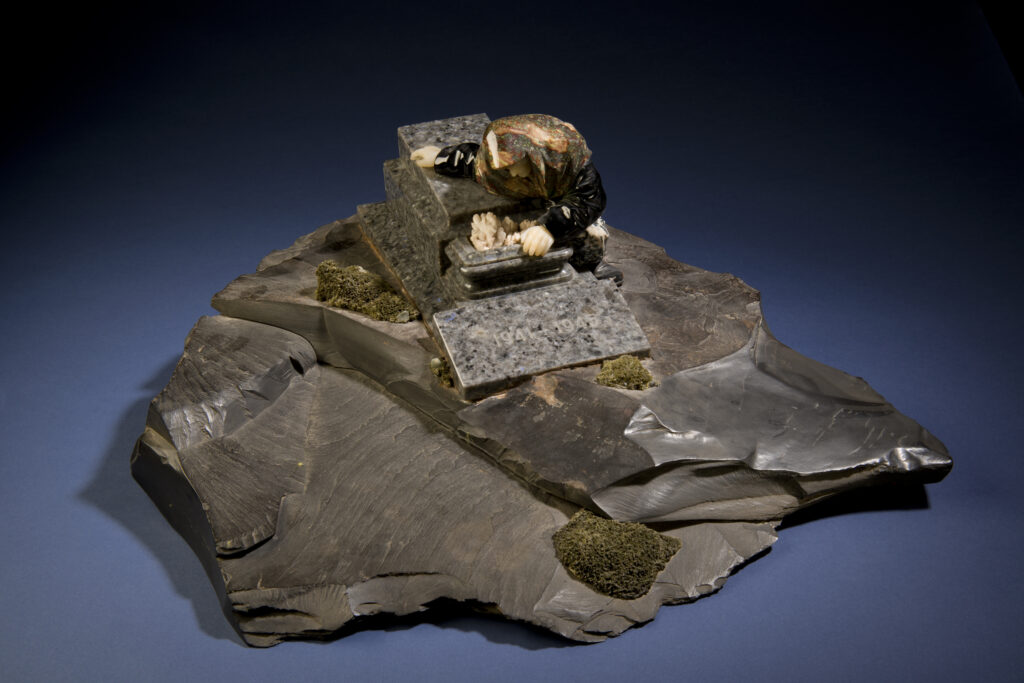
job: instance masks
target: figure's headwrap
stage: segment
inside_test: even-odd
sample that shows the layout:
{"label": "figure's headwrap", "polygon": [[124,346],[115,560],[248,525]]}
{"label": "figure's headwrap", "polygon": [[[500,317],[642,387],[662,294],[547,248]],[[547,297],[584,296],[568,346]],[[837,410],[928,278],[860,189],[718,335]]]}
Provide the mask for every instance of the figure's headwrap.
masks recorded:
{"label": "figure's headwrap", "polygon": [[[592,156],[584,139],[572,125],[549,115],[528,114],[506,117],[492,121],[485,130],[476,162],[476,179],[488,192],[514,198],[540,198],[557,199],[563,196],[572,188],[574,179]],[[514,177],[508,169],[524,159],[528,162],[528,173],[523,177]]]}

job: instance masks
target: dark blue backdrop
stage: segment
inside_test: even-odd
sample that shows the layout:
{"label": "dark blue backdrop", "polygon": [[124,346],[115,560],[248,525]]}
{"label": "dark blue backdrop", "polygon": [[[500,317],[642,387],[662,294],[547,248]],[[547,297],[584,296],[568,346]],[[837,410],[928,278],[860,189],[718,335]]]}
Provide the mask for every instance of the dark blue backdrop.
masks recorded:
{"label": "dark blue backdrop", "polygon": [[[4,332],[0,339],[0,540],[0,656],[6,680],[402,680],[740,680],[1009,680],[1020,676],[1022,465],[1020,315],[1016,307],[1024,197],[1024,102],[980,11],[971,2],[871,2],[849,4],[740,2],[693,9],[638,2],[614,9],[536,3],[321,6],[306,3],[182,4],[167,9],[93,8],[11,16],[4,56],[8,87],[0,176]],[[739,572],[719,594],[688,606],[664,608],[655,622],[599,646],[575,647],[521,626],[463,616],[362,633],[328,644],[288,643],[264,652],[244,648],[225,622],[198,562],[128,475],[128,457],[150,399],[166,382],[189,330],[215,292],[274,248],[383,196],[381,161],[394,156],[397,125],[480,111],[496,116],[538,110],[575,122],[590,143],[610,196],[608,222],[663,245],[673,257],[708,269],[732,272],[762,292],[767,320],[780,340],[810,356],[860,376],[947,443],[957,463],[951,476],[922,495],[859,497],[784,530],[772,553]]]}

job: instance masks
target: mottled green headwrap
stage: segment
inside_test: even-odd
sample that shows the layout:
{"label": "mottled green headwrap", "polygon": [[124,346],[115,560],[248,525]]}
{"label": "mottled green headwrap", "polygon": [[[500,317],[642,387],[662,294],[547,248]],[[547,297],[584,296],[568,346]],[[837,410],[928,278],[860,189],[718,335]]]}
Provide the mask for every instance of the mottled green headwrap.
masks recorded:
{"label": "mottled green headwrap", "polygon": [[[488,192],[513,198],[538,198],[559,199],[570,190],[577,175],[592,155],[584,139],[572,125],[549,115],[528,114],[506,117],[492,121],[485,130],[476,162],[476,179]],[[523,159],[528,159],[529,171],[525,177],[513,177],[507,169]]]}

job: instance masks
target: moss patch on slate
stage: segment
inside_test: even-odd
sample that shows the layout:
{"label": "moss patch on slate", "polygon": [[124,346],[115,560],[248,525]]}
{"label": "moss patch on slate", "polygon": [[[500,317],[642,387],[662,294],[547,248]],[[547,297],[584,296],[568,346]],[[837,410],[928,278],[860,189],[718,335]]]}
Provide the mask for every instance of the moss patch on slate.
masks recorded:
{"label": "moss patch on slate", "polygon": [[655,384],[652,375],[641,363],[637,357],[627,354],[612,360],[604,361],[600,372],[596,378],[596,382],[605,386],[623,388],[631,390],[644,390]]}
{"label": "moss patch on slate", "polygon": [[344,267],[332,260],[325,260],[316,268],[317,284],[315,298],[329,305],[358,312],[377,320],[399,323],[408,322],[419,317],[417,309],[396,292],[383,278],[366,270],[358,265]]}
{"label": "moss patch on slate", "polygon": [[642,524],[615,521],[599,517],[586,510],[580,510],[553,537],[557,557],[570,575],[600,593],[620,599],[636,599],[649,592],[654,580],[681,546],[680,540],[656,532]]}
{"label": "moss patch on slate", "polygon": [[450,366],[447,360],[443,358],[433,358],[430,363],[431,372],[435,375],[443,386],[450,387],[454,387],[454,380],[452,375]]}

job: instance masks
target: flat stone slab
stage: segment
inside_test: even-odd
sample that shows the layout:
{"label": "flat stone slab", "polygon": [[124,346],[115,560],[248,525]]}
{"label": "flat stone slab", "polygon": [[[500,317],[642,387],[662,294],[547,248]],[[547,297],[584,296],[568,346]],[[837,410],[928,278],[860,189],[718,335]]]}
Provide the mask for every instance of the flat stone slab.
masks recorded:
{"label": "flat stone slab", "polygon": [[591,363],[625,354],[645,356],[649,350],[648,341],[613,282],[596,280],[586,273],[566,283],[468,302],[449,310],[436,313],[433,320],[444,353],[451,363],[457,390],[467,399],[480,398],[531,376],[563,367]]}

